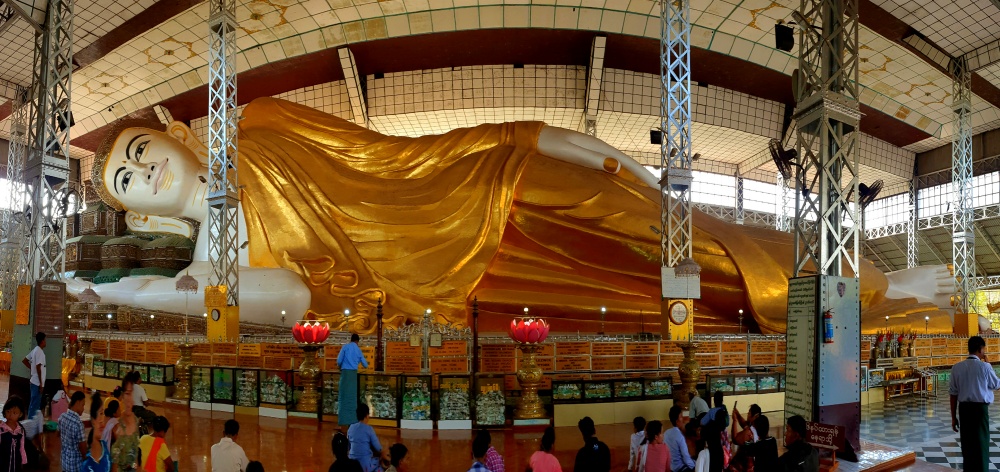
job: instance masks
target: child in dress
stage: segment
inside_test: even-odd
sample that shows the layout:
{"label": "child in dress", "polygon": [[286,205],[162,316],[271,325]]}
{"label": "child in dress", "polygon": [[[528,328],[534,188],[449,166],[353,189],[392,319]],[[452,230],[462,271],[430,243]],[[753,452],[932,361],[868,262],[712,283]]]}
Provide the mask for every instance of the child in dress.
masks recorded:
{"label": "child in dress", "polygon": [[27,463],[27,455],[25,449],[25,443],[26,439],[24,429],[20,426],[20,421],[25,410],[24,402],[18,396],[11,396],[3,406],[2,414],[7,422],[0,424],[0,471],[7,472],[21,472]]}
{"label": "child in dress", "polygon": [[644,442],[638,451],[637,462],[637,472],[666,472],[670,471],[670,455],[669,450],[663,439],[662,422],[654,420],[649,422],[646,426]]}

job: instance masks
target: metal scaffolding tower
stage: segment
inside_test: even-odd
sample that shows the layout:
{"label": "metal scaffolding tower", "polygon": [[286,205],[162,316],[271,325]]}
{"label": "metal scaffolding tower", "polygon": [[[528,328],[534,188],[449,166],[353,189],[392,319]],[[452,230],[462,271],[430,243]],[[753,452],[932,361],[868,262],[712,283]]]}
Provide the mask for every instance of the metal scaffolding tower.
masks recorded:
{"label": "metal scaffolding tower", "polygon": [[17,286],[26,282],[27,252],[25,248],[27,240],[25,220],[26,189],[24,183],[24,170],[27,151],[27,118],[31,107],[29,89],[18,87],[12,105],[11,126],[6,173],[6,177],[9,187],[10,210],[3,212],[0,246],[0,260],[3,265],[2,280],[2,302],[0,310],[11,311],[15,309]]}
{"label": "metal scaffolding tower", "polygon": [[954,302],[956,313],[969,313],[974,299],[975,288],[971,280],[975,275],[975,235],[973,231],[973,186],[971,104],[971,73],[965,55],[952,60],[954,127],[952,153],[952,181],[956,203],[953,218],[953,262],[956,292]]}
{"label": "metal scaffolding tower", "polygon": [[745,215],[744,204],[744,178],[737,173],[735,177],[736,181],[736,191],[735,222],[740,225],[744,224]]}
{"label": "metal scaffolding tower", "polygon": [[694,299],[700,298],[700,267],[692,258],[692,211],[690,199],[692,172],[690,61],[690,4],[685,0],[661,0],[660,72],[661,88],[660,116],[662,137],[660,162],[661,176],[659,183],[661,192],[661,293],[665,302],[661,322],[661,332],[666,339],[687,340],[693,335]]}
{"label": "metal scaffolding tower", "polygon": [[[859,222],[859,207],[850,201],[858,196],[857,128],[860,116],[858,97],[858,0],[802,0],[800,14],[808,23],[800,26],[800,47],[798,77],[797,104],[794,117],[797,123],[797,143],[801,166],[797,171],[797,182],[806,186],[796,193],[795,243],[797,248],[794,271],[795,276],[809,272],[840,277],[844,263],[858,276]],[[816,225],[805,224],[811,214],[816,218]],[[852,220],[847,224],[842,220],[845,216]],[[806,268],[811,262],[815,268]]]}
{"label": "metal scaffolding tower", "polygon": [[786,367],[788,388],[785,400],[785,415],[802,414],[807,420],[844,427],[849,451],[860,448],[860,344],[859,261],[861,221],[859,217],[858,140],[859,108],[858,61],[858,0],[802,0],[795,16],[799,30],[799,64],[793,80],[797,102],[794,113],[799,161],[795,184],[796,214],[792,230],[795,236],[793,278],[789,282],[786,340],[790,354]]}
{"label": "metal scaffolding tower", "polygon": [[24,173],[24,181],[28,183],[32,203],[27,216],[30,235],[29,257],[26,282],[60,280],[65,267],[65,222],[71,190],[69,186],[69,132],[73,122],[70,106],[71,98],[73,0],[49,0],[47,9],[45,30],[35,38],[33,87],[35,106],[31,107],[28,143],[30,147]]}
{"label": "metal scaffolding tower", "polygon": [[208,134],[209,148],[209,169],[210,177],[208,195],[209,212],[208,223],[209,257],[212,267],[208,285],[218,287],[225,292],[226,306],[235,308],[239,306],[238,241],[238,210],[239,196],[237,172],[238,151],[237,146],[237,97],[236,56],[237,52],[236,35],[235,0],[211,0],[209,24],[210,31],[209,96],[208,108],[209,126]]}
{"label": "metal scaffolding tower", "polygon": [[779,231],[789,232],[791,229],[791,219],[788,214],[788,208],[790,201],[790,193],[788,188],[788,184],[782,175],[779,171],[776,176],[777,192],[778,201],[777,203],[778,207],[776,213],[776,229]]}
{"label": "metal scaffolding tower", "polygon": [[661,179],[661,261],[663,267],[675,267],[682,259],[692,257],[691,237],[692,233],[690,190],[692,179],[692,161],[690,95],[690,5],[682,0],[678,2],[661,0],[661,48],[660,55],[661,77],[661,103],[660,107],[662,138],[660,166],[664,173]]}
{"label": "metal scaffolding tower", "polygon": [[908,198],[909,202],[908,207],[907,238],[907,268],[914,268],[919,266],[919,251],[917,233],[917,219],[918,215],[917,194],[917,180],[915,176],[909,181],[908,192]]}

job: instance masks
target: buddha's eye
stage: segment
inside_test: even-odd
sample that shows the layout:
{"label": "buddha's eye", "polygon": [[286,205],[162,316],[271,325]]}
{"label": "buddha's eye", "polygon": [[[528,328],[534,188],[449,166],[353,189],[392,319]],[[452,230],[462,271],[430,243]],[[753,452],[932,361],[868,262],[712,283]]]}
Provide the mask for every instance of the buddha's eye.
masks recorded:
{"label": "buddha's eye", "polygon": [[121,186],[123,193],[128,191],[129,185],[133,176],[133,171],[129,171],[124,174],[124,175],[121,182]]}
{"label": "buddha's eye", "polygon": [[150,140],[145,140],[147,141],[140,142],[137,146],[135,150],[134,157],[137,162],[141,161],[144,156],[144,152]]}

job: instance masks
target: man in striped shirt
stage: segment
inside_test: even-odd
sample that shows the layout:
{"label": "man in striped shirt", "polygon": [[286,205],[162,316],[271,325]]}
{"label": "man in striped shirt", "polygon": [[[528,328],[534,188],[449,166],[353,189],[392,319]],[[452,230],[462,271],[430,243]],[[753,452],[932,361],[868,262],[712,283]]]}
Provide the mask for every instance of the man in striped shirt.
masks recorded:
{"label": "man in striped shirt", "polygon": [[991,444],[989,422],[989,406],[994,400],[994,391],[1000,389],[1000,379],[987,359],[985,351],[986,343],[981,336],[972,336],[968,342],[968,358],[953,366],[949,383],[950,405],[953,430],[960,433],[960,440],[964,470],[968,472],[986,471],[990,469],[989,457]]}

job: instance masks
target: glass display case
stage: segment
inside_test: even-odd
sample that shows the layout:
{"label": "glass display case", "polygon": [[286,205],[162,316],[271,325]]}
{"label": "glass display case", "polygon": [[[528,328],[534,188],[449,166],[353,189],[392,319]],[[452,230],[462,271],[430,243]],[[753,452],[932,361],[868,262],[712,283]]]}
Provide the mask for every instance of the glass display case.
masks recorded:
{"label": "glass display case", "polygon": [[134,370],[139,372],[140,378],[143,383],[149,383],[149,365],[134,365]]}
{"label": "glass display case", "polygon": [[370,417],[374,419],[399,420],[399,377],[394,375],[361,374],[359,378],[360,393],[358,401],[368,405],[370,409]]}
{"label": "glass display case", "polygon": [[558,403],[572,403],[582,401],[583,385],[581,381],[552,381],[552,390],[553,402]]}
{"label": "glass display case", "polygon": [[783,391],[785,390],[786,380],[786,376],[785,374],[781,374],[780,377],[780,390]]}
{"label": "glass display case", "polygon": [[756,374],[738,374],[734,376],[734,392],[739,393],[756,393],[758,388],[758,378]]}
{"label": "glass display case", "polygon": [[259,406],[259,371],[253,370],[238,369],[235,373],[236,387],[236,398],[235,402],[236,406],[254,408]]}
{"label": "glass display case", "polygon": [[321,382],[322,407],[322,415],[338,416],[339,412],[339,387],[340,373],[323,372]]}
{"label": "glass display case", "polygon": [[432,416],[431,399],[431,376],[420,376],[408,375],[403,377],[402,414],[401,419],[412,421],[429,421],[433,420]]}
{"label": "glass display case", "polygon": [[860,381],[860,389],[862,393],[868,391],[868,366],[861,366]]}
{"label": "glass display case", "polygon": [[205,403],[210,403],[212,400],[212,369],[209,367],[196,367],[192,366],[190,369],[191,373],[191,401]]}
{"label": "glass display case", "polygon": [[223,368],[217,367],[212,369],[212,402],[217,403],[232,404],[234,400],[234,369],[230,368]]}
{"label": "glass display case", "polygon": [[164,384],[170,385],[174,383],[176,379],[175,376],[175,365],[171,365],[164,366]]}
{"label": "glass display case", "polygon": [[667,378],[644,379],[644,397],[647,399],[655,399],[670,398],[672,395],[672,377],[665,377]]}
{"label": "glass display case", "polygon": [[709,397],[715,393],[713,392],[720,391],[729,393],[734,391],[734,379],[732,375],[718,375],[720,376],[708,375],[707,385]]}
{"label": "glass display case", "polygon": [[879,368],[877,369],[868,369],[868,389],[882,387],[885,380],[885,368]]}
{"label": "glass display case", "polygon": [[620,400],[637,400],[642,398],[643,394],[643,381],[640,379],[625,379],[614,381],[613,385],[614,389],[614,398]]}
{"label": "glass display case", "polygon": [[105,363],[105,377],[115,379],[119,379],[119,368],[120,364],[116,361],[110,360]]}
{"label": "glass display case", "polygon": [[466,376],[452,376],[454,377],[440,376],[439,381],[438,404],[438,420],[443,421],[471,421],[470,377]]}
{"label": "glass display case", "polygon": [[133,371],[135,366],[129,363],[121,363],[118,370],[119,374],[118,376],[120,379],[124,379],[126,375],[127,375]]}
{"label": "glass display case", "polygon": [[474,423],[476,427],[503,427],[506,423],[506,402],[503,376],[481,376],[476,379],[476,390]]}
{"label": "glass display case", "polygon": [[105,377],[105,368],[106,362],[102,359],[98,359],[96,358],[94,359],[92,375],[99,377]]}
{"label": "glass display case", "polygon": [[594,382],[584,382],[584,399],[590,401],[606,401],[612,399],[612,381],[596,381]]}
{"label": "glass display case", "polygon": [[148,383],[152,384],[161,385],[166,385],[165,370],[164,366],[160,365],[150,365],[148,371],[148,376],[149,378]]}
{"label": "glass display case", "polygon": [[259,382],[260,388],[260,403],[285,407],[292,402],[292,389],[293,377],[291,371],[261,371]]}
{"label": "glass display case", "polygon": [[780,387],[780,374],[776,373],[763,373],[758,375],[758,382],[757,389],[758,393],[770,393],[779,391]]}

